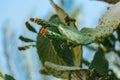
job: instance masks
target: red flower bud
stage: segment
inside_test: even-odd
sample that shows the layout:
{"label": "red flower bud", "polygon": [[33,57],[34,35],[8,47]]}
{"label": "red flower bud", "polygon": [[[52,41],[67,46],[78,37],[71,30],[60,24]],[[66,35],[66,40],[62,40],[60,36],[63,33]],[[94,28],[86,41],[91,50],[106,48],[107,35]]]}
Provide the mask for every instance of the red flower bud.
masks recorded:
{"label": "red flower bud", "polygon": [[42,35],[46,35],[45,34],[47,30],[46,28],[42,28],[40,32]]}
{"label": "red flower bud", "polygon": [[37,18],[35,18],[34,21],[36,23],[38,23],[39,19]]}

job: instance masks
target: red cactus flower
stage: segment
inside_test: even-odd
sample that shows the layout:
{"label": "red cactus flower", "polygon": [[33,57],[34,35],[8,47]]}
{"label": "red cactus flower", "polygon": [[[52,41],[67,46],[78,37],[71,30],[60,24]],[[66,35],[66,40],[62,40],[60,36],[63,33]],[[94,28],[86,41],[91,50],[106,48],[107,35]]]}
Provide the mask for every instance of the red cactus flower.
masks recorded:
{"label": "red cactus flower", "polygon": [[36,23],[38,23],[39,19],[37,18],[35,18],[34,21]]}
{"label": "red cactus flower", "polygon": [[46,35],[45,34],[47,30],[46,28],[42,28],[40,32],[42,35]]}

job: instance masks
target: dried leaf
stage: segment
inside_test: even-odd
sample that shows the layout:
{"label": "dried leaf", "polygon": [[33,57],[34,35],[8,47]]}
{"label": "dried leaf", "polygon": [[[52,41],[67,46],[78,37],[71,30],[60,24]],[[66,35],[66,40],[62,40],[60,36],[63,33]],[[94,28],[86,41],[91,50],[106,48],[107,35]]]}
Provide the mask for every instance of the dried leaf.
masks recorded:
{"label": "dried leaf", "polygon": [[80,45],[78,46],[73,47],[72,51],[73,49],[74,58],[74,62],[75,66],[80,67],[82,66],[82,46]]}
{"label": "dried leaf", "polygon": [[58,16],[59,16],[60,21],[64,24],[67,25],[71,26],[72,27],[76,28],[75,23],[75,19],[70,18],[66,12],[61,8],[52,1],[54,0],[50,0],[52,5],[56,11]]}
{"label": "dried leaf", "polygon": [[75,80],[93,80],[92,75],[90,75],[91,73],[90,74],[91,71],[87,69],[82,69],[78,67],[74,66],[63,66],[49,62],[45,62],[46,69],[47,67],[49,71],[50,69],[51,71],[51,73],[55,73],[54,76],[57,75],[59,75],[59,73],[62,73],[62,76],[66,76],[66,79]]}
{"label": "dried leaf", "polygon": [[62,9],[57,5],[52,1],[54,0],[50,0],[51,3],[55,10],[56,10],[57,14],[62,22],[65,24],[66,22],[65,23],[65,18],[68,16],[67,13],[65,13],[63,9]]}

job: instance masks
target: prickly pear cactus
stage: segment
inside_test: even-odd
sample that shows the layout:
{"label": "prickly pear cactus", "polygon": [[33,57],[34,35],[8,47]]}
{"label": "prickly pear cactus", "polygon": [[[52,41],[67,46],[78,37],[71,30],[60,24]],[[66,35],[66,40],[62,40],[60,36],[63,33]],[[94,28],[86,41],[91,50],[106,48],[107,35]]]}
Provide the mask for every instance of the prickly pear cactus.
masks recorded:
{"label": "prickly pear cactus", "polygon": [[[45,65],[46,67],[45,62],[49,61],[47,62],[51,62],[58,65],[69,66],[74,66],[72,51],[71,50],[67,44],[67,41],[59,40],[57,38],[53,39],[49,39],[50,37],[48,34],[49,38],[47,38],[39,33],[38,34],[36,44],[37,51],[39,55],[41,61],[44,67]],[[68,77],[68,75],[63,74],[60,72],[61,73],[57,72],[58,73],[53,72],[56,74],[53,74],[54,76],[59,77]],[[50,22],[54,22],[54,17],[56,22],[57,21],[59,21],[56,19],[59,19],[57,15],[55,15],[50,18]],[[57,29],[54,27],[49,27],[51,28],[46,28],[57,33],[59,33]],[[47,70],[45,67],[45,71],[51,74],[53,73],[50,71],[54,71],[53,70],[49,68]],[[58,22],[54,24],[60,23]],[[59,75],[62,74],[61,76]]]}
{"label": "prickly pear cactus", "polygon": [[72,42],[72,43],[77,45],[78,44],[88,44],[94,41],[108,36],[112,34],[120,25],[120,2],[119,2],[113,6],[107,11],[106,11],[101,20],[99,25],[95,28],[84,28],[79,31],[74,29],[70,27],[67,27],[63,25],[59,25],[59,26],[58,28],[62,35],[67,39]]}
{"label": "prickly pear cactus", "polygon": [[[37,36],[36,41],[31,39],[20,36],[19,39],[25,42],[35,43],[22,47],[17,48],[20,50],[25,50],[31,47],[36,47],[39,58],[44,68],[45,69],[41,70],[41,73],[46,74],[51,74],[56,77],[69,79],[73,78],[77,80],[93,80],[97,79],[93,77],[94,75],[94,71],[90,69],[94,68],[95,64],[96,60],[93,60],[93,61],[89,69],[83,69],[81,67],[80,69],[82,58],[82,51],[81,46],[84,45],[89,44],[96,41],[108,36],[112,34],[120,25],[120,2],[119,2],[110,8],[103,16],[101,20],[99,25],[95,28],[84,28],[79,31],[77,29],[75,25],[75,20],[70,18],[64,11],[51,0],[50,0],[57,13],[57,15],[53,15],[48,21],[36,18],[32,18],[29,20],[43,27],[37,32],[34,27],[32,27],[27,21],[26,23],[27,29],[35,33],[37,33]],[[106,59],[105,62],[106,69],[104,70],[100,68],[102,67],[95,67],[95,68],[100,69],[102,70],[97,72],[103,73],[108,71],[108,64]],[[101,56],[100,59],[105,58],[104,54],[99,55]],[[99,54],[94,57],[97,58]]]}

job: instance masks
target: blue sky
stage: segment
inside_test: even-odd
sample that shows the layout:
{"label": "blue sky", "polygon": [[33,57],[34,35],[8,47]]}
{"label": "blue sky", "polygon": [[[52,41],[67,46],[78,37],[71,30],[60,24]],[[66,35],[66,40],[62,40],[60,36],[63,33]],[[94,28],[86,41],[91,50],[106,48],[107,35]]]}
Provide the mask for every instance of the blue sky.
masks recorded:
{"label": "blue sky", "polygon": [[[35,1],[31,0],[1,0],[0,3],[0,24],[2,24],[5,20],[9,19],[7,20],[10,20],[10,24],[18,27],[15,28],[21,27],[21,26],[25,21],[29,19],[29,17],[36,17],[43,18],[48,14],[52,11],[51,10],[53,11],[53,9],[51,5],[50,4],[49,0],[33,0]],[[84,16],[85,17],[82,17],[86,19],[85,23],[86,22],[85,24],[88,24],[89,27],[89,24],[93,24],[90,22],[94,20],[91,19],[99,17],[99,13],[103,10],[104,10],[104,9],[107,4],[105,3],[94,1],[82,0],[84,1],[80,0],[75,0],[75,4],[74,5],[79,7],[83,6],[83,10],[82,8]],[[56,2],[59,0],[53,0]]]}

